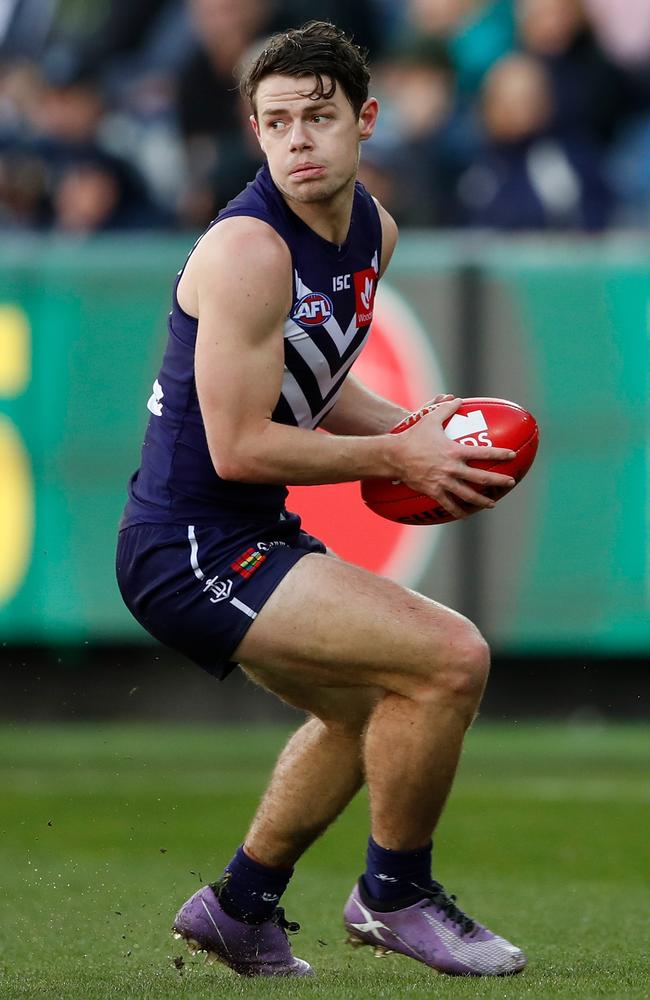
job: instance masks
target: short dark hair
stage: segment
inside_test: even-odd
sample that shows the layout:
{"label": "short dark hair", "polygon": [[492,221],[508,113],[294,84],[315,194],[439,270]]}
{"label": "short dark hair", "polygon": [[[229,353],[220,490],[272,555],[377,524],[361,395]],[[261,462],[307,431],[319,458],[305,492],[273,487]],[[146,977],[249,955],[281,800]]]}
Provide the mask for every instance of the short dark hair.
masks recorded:
{"label": "short dark hair", "polygon": [[[282,74],[294,77],[313,74],[317,83],[309,96],[313,99],[330,99],[339,84],[357,116],[368,97],[369,73],[367,61],[368,51],[358,46],[340,29],[326,21],[310,21],[301,27],[273,35],[257,58],[244,72],[240,85],[241,93],[248,98],[255,109],[254,99],[257,88],[262,79],[272,74]],[[332,83],[326,84],[325,77]]]}

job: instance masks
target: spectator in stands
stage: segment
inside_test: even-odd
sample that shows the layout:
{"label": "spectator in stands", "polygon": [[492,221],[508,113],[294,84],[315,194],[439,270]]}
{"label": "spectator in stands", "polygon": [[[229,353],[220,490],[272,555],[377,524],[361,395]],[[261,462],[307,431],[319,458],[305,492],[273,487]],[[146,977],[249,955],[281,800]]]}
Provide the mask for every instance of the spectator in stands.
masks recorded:
{"label": "spectator in stands", "polygon": [[99,15],[93,4],[94,18],[89,15],[85,29],[73,33],[62,24],[51,40],[44,63],[49,70],[70,77],[93,76],[100,85],[106,108],[102,123],[103,140],[112,153],[130,164],[133,171],[143,177],[152,201],[168,210],[174,206],[183,184],[184,161],[176,114],[176,80],[179,70],[195,45],[185,3],[181,0],[110,0]]}
{"label": "spectator in stands", "polygon": [[404,9],[403,31],[406,39],[423,38],[442,40],[447,47],[456,74],[459,93],[470,98],[475,95],[488,68],[501,56],[512,49],[514,42],[514,26],[511,0],[407,0]]}
{"label": "spectator in stands", "polygon": [[[272,31],[283,31],[300,25],[314,19],[330,21],[346,32],[360,46],[368,49],[371,57],[376,58],[382,55],[386,41],[385,29],[386,15],[379,0],[319,0],[316,5],[313,0],[276,0],[266,6],[276,7],[271,24]],[[394,0],[389,0],[389,5],[394,6]]]}
{"label": "spectator in stands", "polygon": [[47,176],[41,158],[28,149],[33,130],[31,124],[35,107],[39,104],[42,86],[40,74],[30,62],[21,59],[6,62],[0,66],[0,229],[38,229],[46,225],[48,213]]}
{"label": "spectator in stands", "polygon": [[140,78],[150,74],[165,74],[177,72],[194,45],[184,0],[111,0],[98,24],[73,44],[69,39],[59,39],[61,47],[71,49],[69,58],[80,71],[92,69],[101,76],[114,97],[124,86],[129,87]]}
{"label": "spectator in stands", "polygon": [[516,15],[519,40],[522,48],[536,56],[545,65],[554,93],[554,123],[556,127],[570,131],[587,131],[593,139],[603,144],[611,140],[628,100],[623,74],[606,57],[598,45],[587,19],[581,0],[516,0]]}
{"label": "spectator in stands", "polygon": [[[24,103],[26,116],[21,133],[3,150],[5,224],[39,227],[45,225],[60,226],[68,231],[86,232],[119,227],[156,227],[170,222],[169,215],[154,207],[142,181],[128,163],[110,153],[102,141],[101,129],[105,108],[104,99],[98,81],[91,77],[63,77],[40,81],[37,98]],[[24,176],[18,178],[18,169],[24,171]]]}
{"label": "spectator in stands", "polygon": [[374,143],[363,149],[360,176],[377,196],[376,184],[380,184],[385,205],[399,224],[417,226],[452,226],[456,221],[454,194],[457,178],[469,158],[472,132],[457,106],[454,68],[443,44],[435,40],[423,39],[392,52],[375,74],[385,122],[377,131]]}
{"label": "spectator in stands", "polygon": [[0,150],[0,230],[35,230],[47,227],[49,220],[49,207],[47,173],[40,158],[17,146],[13,146]]}
{"label": "spectator in stands", "polygon": [[270,22],[270,12],[264,0],[187,0],[199,45],[181,72],[178,89],[178,113],[189,165],[188,185],[180,206],[181,219],[187,225],[199,227],[208,223],[223,205],[243,187],[261,163],[261,153],[247,122],[247,113],[238,91],[236,76],[240,62],[267,30]]}
{"label": "spectator in stands", "polygon": [[540,230],[549,229],[600,230],[606,225],[610,208],[610,195],[601,173],[597,150],[586,138],[562,133],[552,127],[555,114],[552,86],[543,65],[527,54],[513,54],[503,58],[492,68],[485,81],[482,102],[482,114],[485,131],[485,146],[473,164],[460,179],[458,191],[468,225],[509,230]]}
{"label": "spectator in stands", "polygon": [[0,63],[0,145],[22,140],[32,132],[32,126],[41,98],[43,85],[42,76],[35,64],[23,59],[15,59]]}
{"label": "spectator in stands", "polygon": [[[508,0],[403,0],[323,0],[318,14],[339,22],[383,61],[377,74],[387,127],[364,152],[362,174],[403,225],[491,224],[517,228],[516,214],[522,208],[520,227],[600,227],[607,217],[624,226],[650,218],[650,22],[647,0]],[[9,0],[0,36],[0,227],[41,229],[51,224],[84,231],[133,225],[204,225],[253,172],[261,160],[235,86],[238,63],[272,30],[285,28],[314,15],[311,0],[110,0],[101,19],[88,10],[88,31],[76,37],[62,30],[62,0],[49,0],[41,12],[37,0]],[[503,82],[484,88],[484,141],[480,141],[478,85],[493,62],[512,50],[516,21],[519,45],[544,65],[548,77],[526,113],[530,124],[516,138],[494,122],[493,105],[508,105]],[[608,216],[611,199],[601,177],[604,146],[617,209]],[[516,188],[511,212],[490,190]],[[596,18],[599,39],[621,66],[611,64],[591,30],[589,16]],[[70,190],[79,198],[79,212],[71,211]],[[33,36],[25,28],[38,7]],[[43,82],[34,58],[39,58],[48,78]],[[535,124],[544,103],[549,117]]]}
{"label": "spectator in stands", "polygon": [[79,155],[65,163],[53,178],[52,213],[52,227],[56,230],[77,235],[87,235],[91,233],[141,228],[150,229],[168,221],[151,205],[141,182],[124,163],[108,155],[93,152],[86,155]]}
{"label": "spectator in stands", "polygon": [[42,55],[56,17],[58,4],[57,0],[4,0],[0,6],[0,58],[7,59],[24,58],[38,60]]}
{"label": "spectator in stands", "polygon": [[56,73],[43,81],[39,101],[31,107],[32,123],[45,142],[62,151],[73,148],[97,144],[99,140],[99,131],[105,108],[105,103],[99,81],[91,74],[86,75],[60,76]]}
{"label": "spectator in stands", "polygon": [[584,0],[588,12],[600,43],[609,56],[623,71],[628,84],[628,102],[608,158],[609,176],[617,201],[613,224],[634,227],[650,225],[650,3],[646,0],[619,0],[614,4],[609,0]]}
{"label": "spectator in stands", "polygon": [[650,76],[650,4],[645,0],[618,0],[614,3],[610,0],[584,0],[586,10],[601,45],[611,59],[628,70]]}

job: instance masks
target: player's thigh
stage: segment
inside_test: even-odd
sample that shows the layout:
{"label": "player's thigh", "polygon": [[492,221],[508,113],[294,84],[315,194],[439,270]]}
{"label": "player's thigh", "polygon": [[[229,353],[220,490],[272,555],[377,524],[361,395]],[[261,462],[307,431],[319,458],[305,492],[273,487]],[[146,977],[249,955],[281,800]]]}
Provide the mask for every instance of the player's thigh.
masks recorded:
{"label": "player's thigh", "polygon": [[368,686],[336,686],[315,684],[310,679],[310,670],[307,664],[300,677],[297,671],[293,671],[289,674],[268,668],[241,663],[240,666],[253,682],[275,695],[288,704],[309,713],[331,726],[340,726],[354,731],[363,729],[374,707],[385,692],[380,688]]}
{"label": "player's thigh", "polygon": [[271,671],[285,678],[324,687],[376,687],[410,695],[417,685],[453,664],[481,656],[484,644],[477,630],[461,615],[417,593],[351,564],[325,555],[309,554],[302,558],[283,579],[259,612],[233,657],[248,667]]}

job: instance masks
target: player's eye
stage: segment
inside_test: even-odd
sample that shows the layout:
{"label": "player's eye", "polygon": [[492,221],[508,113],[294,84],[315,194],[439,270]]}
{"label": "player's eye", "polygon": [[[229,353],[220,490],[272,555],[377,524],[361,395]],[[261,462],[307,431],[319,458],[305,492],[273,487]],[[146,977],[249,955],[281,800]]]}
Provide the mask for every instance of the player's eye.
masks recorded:
{"label": "player's eye", "polygon": [[324,122],[329,120],[329,116],[321,114],[316,114],[312,116],[312,120],[317,124]]}
{"label": "player's eye", "polygon": [[276,120],[269,122],[269,126],[270,130],[278,131],[282,129],[285,123],[281,120]]}

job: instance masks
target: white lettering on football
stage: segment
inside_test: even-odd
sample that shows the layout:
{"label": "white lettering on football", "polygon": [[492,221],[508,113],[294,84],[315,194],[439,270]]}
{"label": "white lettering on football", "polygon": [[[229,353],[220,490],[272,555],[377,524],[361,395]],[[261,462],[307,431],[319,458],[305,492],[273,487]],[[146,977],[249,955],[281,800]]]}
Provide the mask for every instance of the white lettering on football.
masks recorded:
{"label": "white lettering on football", "polygon": [[464,415],[457,413],[452,416],[448,422],[444,430],[446,435],[453,440],[458,440],[487,430],[488,426],[482,411],[480,410],[475,410]]}

